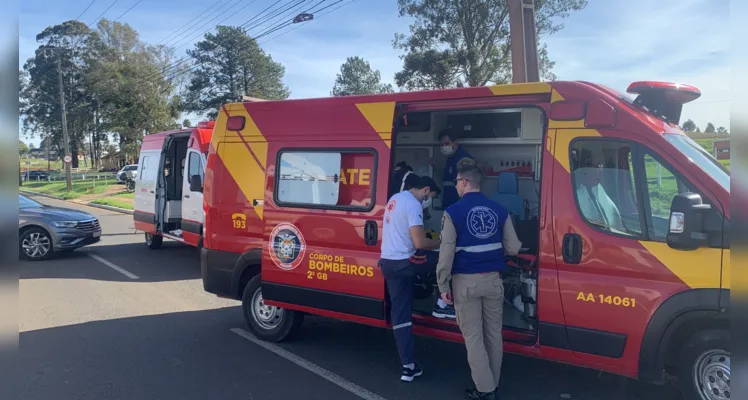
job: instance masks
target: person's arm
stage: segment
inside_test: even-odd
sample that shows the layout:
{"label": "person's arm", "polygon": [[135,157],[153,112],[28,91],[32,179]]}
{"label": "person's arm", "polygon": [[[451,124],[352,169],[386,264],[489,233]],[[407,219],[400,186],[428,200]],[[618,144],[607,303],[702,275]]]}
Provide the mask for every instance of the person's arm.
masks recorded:
{"label": "person's arm", "polygon": [[413,203],[407,211],[410,234],[416,249],[427,250],[433,250],[439,248],[439,241],[437,240],[428,239],[425,234],[425,230],[423,224],[423,209],[419,203]]}
{"label": "person's arm", "polygon": [[456,231],[450,216],[445,212],[442,219],[441,242],[438,263],[436,268],[437,282],[440,293],[449,293],[451,290],[450,286],[451,274],[456,248]]}
{"label": "person's arm", "polygon": [[518,238],[515,230],[513,224],[511,217],[508,215],[504,225],[503,232],[503,236],[502,245],[504,249],[505,255],[516,255],[521,248],[522,244]]}

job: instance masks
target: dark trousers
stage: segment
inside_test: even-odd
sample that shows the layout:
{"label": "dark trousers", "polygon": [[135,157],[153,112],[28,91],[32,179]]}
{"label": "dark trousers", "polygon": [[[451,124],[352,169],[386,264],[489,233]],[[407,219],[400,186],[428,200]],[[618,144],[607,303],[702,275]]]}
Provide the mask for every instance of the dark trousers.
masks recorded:
{"label": "dark trousers", "polygon": [[380,259],[379,265],[386,281],[391,303],[391,319],[396,343],[401,361],[403,365],[414,363],[414,339],[412,331],[412,305],[414,297],[414,287],[418,276],[424,277],[435,272],[438,257],[438,253],[431,251],[420,251],[409,259],[403,260],[394,260]]}

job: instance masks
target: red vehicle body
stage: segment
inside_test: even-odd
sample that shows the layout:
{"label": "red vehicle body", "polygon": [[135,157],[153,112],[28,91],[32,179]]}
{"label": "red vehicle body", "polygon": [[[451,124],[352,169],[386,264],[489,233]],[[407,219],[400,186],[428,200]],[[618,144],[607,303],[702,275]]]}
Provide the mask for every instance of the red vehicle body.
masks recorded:
{"label": "red vehicle body", "polygon": [[[496,179],[501,194],[501,174],[519,174],[516,191],[525,205],[515,225],[522,240],[532,244],[511,262],[518,276],[504,281],[519,282],[517,311],[517,321],[504,320],[505,351],[588,367],[658,383],[665,381],[666,372],[683,378],[683,391],[691,398],[708,398],[708,392],[729,391],[729,345],[728,318],[730,281],[729,204],[729,174],[702,149],[696,148],[677,126],[682,104],[700,96],[696,88],[659,82],[634,82],[628,91],[639,95],[635,102],[609,88],[585,82],[551,82],[334,98],[226,104],[217,119],[208,155],[204,190],[205,234],[200,263],[205,291],[242,301],[248,325],[255,335],[267,340],[281,340],[298,330],[304,312],[390,329],[385,283],[378,266],[383,211],[388,199],[392,167],[402,158],[417,165],[438,146],[435,135],[442,126],[462,127],[467,139],[461,141],[485,168],[487,180]],[[414,332],[453,341],[463,340],[456,323],[414,309]],[[611,200],[600,213],[606,224],[591,219],[582,188],[597,187]],[[597,156],[600,185],[586,184],[589,161]],[[422,304],[433,305],[432,282],[423,282]],[[432,215],[442,211],[435,204]]]}
{"label": "red vehicle body", "polygon": [[164,237],[196,247],[202,247],[203,221],[204,221],[202,187],[206,159],[215,121],[199,122],[198,127],[164,132],[145,136],[142,143],[139,160],[139,171],[136,179],[134,213],[134,224],[136,229],[145,232],[146,245],[154,249],[160,247]]}

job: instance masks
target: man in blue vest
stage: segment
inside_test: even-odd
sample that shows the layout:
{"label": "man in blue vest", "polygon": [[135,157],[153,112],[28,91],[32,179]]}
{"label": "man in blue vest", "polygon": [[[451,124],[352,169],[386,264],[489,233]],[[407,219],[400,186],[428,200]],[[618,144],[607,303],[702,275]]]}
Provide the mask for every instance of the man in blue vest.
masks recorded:
{"label": "man in blue vest", "polygon": [[507,210],[481,193],[480,188],[483,173],[475,166],[467,166],[458,171],[455,187],[461,199],[446,209],[442,222],[441,240],[437,272],[437,280],[442,299],[449,304],[454,303],[458,325],[464,337],[473,380],[477,388],[466,390],[466,399],[495,400],[498,386],[503,355],[502,330],[503,323],[502,318],[504,294],[502,274],[506,268],[505,255],[516,255],[521,247]]}
{"label": "man in blue vest", "polygon": [[442,207],[445,209],[460,199],[455,187],[455,181],[459,169],[471,165],[476,165],[475,161],[471,155],[458,144],[456,133],[448,128],[441,131],[438,137],[441,153],[448,156],[444,166],[442,177],[443,181],[444,191],[442,198]]}

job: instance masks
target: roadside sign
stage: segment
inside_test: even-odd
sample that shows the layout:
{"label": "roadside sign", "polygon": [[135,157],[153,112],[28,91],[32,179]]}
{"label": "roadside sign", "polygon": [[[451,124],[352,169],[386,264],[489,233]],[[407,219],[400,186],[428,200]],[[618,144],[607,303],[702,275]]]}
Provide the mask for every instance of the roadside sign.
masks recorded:
{"label": "roadside sign", "polygon": [[65,155],[63,160],[64,160],[65,163],[70,163],[72,161],[72,157],[69,155]]}

